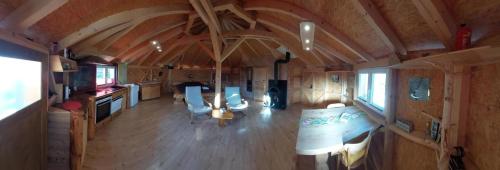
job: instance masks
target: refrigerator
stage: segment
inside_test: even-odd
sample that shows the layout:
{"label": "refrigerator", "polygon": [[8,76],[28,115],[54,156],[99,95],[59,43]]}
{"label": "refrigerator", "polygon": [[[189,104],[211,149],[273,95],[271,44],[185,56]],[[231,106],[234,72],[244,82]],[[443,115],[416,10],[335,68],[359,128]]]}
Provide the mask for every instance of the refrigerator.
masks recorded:
{"label": "refrigerator", "polygon": [[127,84],[125,85],[129,86],[130,92],[129,90],[129,94],[130,102],[129,103],[130,107],[134,107],[138,102],[139,98],[139,86],[135,84]]}

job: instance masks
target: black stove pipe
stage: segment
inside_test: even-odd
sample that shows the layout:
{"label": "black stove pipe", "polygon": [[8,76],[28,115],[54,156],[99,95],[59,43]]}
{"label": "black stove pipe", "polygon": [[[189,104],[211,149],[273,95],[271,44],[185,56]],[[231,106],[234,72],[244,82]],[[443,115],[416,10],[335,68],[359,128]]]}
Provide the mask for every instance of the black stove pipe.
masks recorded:
{"label": "black stove pipe", "polygon": [[288,52],[286,52],[285,59],[280,59],[275,61],[274,64],[274,79],[275,81],[279,80],[279,64],[285,64],[289,62],[290,60],[290,53]]}

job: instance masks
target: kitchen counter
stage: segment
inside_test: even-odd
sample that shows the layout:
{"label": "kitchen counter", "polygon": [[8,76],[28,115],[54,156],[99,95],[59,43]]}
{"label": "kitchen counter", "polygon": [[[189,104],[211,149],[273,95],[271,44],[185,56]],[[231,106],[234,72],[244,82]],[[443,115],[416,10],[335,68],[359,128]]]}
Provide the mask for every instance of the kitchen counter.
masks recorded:
{"label": "kitchen counter", "polygon": [[95,91],[91,91],[86,93],[93,96],[95,96],[97,98],[102,98],[102,97],[110,95],[121,90],[126,89],[126,87],[116,86],[112,86],[114,87],[103,88],[105,89],[99,89]]}
{"label": "kitchen counter", "polygon": [[143,83],[139,83],[140,87],[141,100],[146,100],[158,98],[161,96],[161,83],[159,82],[141,82]]}

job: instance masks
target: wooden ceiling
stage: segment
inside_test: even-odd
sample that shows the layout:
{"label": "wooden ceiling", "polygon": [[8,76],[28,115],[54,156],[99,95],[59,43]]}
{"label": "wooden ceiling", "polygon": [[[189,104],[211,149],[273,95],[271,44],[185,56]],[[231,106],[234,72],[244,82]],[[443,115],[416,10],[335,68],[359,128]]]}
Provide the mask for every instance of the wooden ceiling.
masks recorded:
{"label": "wooden ceiling", "polygon": [[[214,0],[210,2],[219,24],[214,25],[223,37],[223,50],[228,51],[227,59],[223,62],[224,67],[253,66],[263,66],[272,64],[275,60],[284,56],[275,49],[281,46],[286,47],[297,57],[291,60],[313,67],[331,67],[357,64],[391,56],[401,57],[433,51],[445,52],[453,49],[454,35],[460,23],[467,23],[473,30],[473,44],[484,44],[500,42],[500,1],[496,0],[411,0],[406,1],[392,0],[318,0],[313,3],[309,0],[279,0],[275,1],[257,0]],[[112,56],[117,61],[138,65],[153,66],[171,64],[186,67],[214,67],[213,47],[208,27],[188,0],[48,0],[44,1],[32,0],[3,0],[0,4],[0,27],[7,30],[30,38],[47,45],[51,42],[59,42],[61,48],[70,47],[79,55]],[[299,32],[299,22],[308,20],[316,23],[314,49],[310,51],[302,50]],[[160,41],[163,48],[161,53],[156,51],[149,43],[153,40]]]}

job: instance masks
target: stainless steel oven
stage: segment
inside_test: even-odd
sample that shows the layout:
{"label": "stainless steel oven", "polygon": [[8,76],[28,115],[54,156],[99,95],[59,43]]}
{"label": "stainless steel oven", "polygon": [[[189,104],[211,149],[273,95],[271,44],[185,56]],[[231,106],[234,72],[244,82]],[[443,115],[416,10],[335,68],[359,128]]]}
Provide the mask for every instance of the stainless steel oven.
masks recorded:
{"label": "stainless steel oven", "polygon": [[100,99],[96,101],[96,123],[97,123],[103,120],[111,115],[111,109],[112,97],[110,96],[108,97],[107,97]]}

